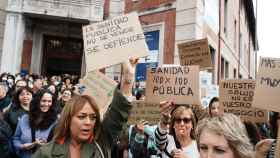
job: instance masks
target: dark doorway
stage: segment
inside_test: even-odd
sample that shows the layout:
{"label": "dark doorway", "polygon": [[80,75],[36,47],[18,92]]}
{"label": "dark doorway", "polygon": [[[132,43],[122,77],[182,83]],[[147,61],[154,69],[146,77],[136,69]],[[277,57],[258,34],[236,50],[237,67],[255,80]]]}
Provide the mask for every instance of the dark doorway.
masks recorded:
{"label": "dark doorway", "polygon": [[65,37],[61,37],[45,35],[44,38],[44,48],[43,59],[42,74],[47,76],[64,74],[66,73],[72,75],[80,75],[81,69],[83,50],[83,43],[82,39]]}

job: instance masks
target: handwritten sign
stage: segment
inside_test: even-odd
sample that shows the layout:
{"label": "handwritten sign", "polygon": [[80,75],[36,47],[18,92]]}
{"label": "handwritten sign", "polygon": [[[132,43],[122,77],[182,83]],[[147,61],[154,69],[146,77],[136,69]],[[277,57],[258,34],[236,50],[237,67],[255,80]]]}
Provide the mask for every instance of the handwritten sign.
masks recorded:
{"label": "handwritten sign", "polygon": [[148,69],[147,73],[146,94],[146,101],[149,103],[161,103],[159,102],[173,98],[176,102],[176,104],[200,104],[199,78],[199,66],[180,66],[178,67],[164,67],[152,68]]}
{"label": "handwritten sign", "polygon": [[255,95],[253,103],[254,108],[255,107],[273,111],[280,112],[279,96],[280,92],[280,59],[274,58],[261,58],[259,68],[257,75],[256,86]]}
{"label": "handwritten sign", "polygon": [[86,94],[92,96],[95,100],[100,110],[100,114],[103,115],[106,111],[108,107],[108,106],[112,100],[113,96],[114,89],[116,88],[117,84],[117,83],[98,71],[93,71],[89,73],[88,73],[86,77],[82,80],[81,84],[83,85],[85,89],[82,92],[82,94]]}
{"label": "handwritten sign", "polygon": [[129,115],[128,122],[130,124],[135,124],[139,123],[139,121],[143,120],[148,121],[149,124],[156,124],[160,121],[160,117],[161,117],[159,104],[151,104],[147,103],[144,101],[133,101],[132,103],[133,107]]}
{"label": "handwritten sign", "polygon": [[131,57],[139,58],[140,57],[148,56],[148,49],[145,41],[145,37],[142,30],[138,17],[137,13],[134,12],[129,14],[116,17],[112,19],[98,23],[93,24],[83,27],[83,34],[85,54],[86,58],[87,72],[95,70],[113,65],[126,61]]}
{"label": "handwritten sign", "polygon": [[211,54],[209,48],[207,39],[200,39],[202,40],[197,40],[184,43],[178,45],[180,60],[180,65],[199,65],[201,69],[213,68],[212,67]]}
{"label": "handwritten sign", "polygon": [[252,107],[252,103],[254,95],[255,86],[255,82],[256,81],[247,79],[241,80],[235,80],[231,79],[233,80],[222,80],[220,83],[220,106],[221,104],[224,109],[224,113],[232,113],[241,117],[241,119],[245,121],[262,122],[266,122],[268,119],[267,111],[258,109]]}

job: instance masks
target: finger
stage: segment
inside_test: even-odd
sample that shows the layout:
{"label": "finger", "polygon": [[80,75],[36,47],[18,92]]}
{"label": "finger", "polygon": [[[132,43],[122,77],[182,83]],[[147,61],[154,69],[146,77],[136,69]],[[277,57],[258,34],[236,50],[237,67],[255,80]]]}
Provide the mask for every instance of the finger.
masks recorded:
{"label": "finger", "polygon": [[160,107],[167,106],[165,105],[169,102],[167,101],[161,101],[160,103]]}
{"label": "finger", "polygon": [[144,121],[143,123],[144,125],[148,125],[150,123],[148,121]]}
{"label": "finger", "polygon": [[139,122],[139,123],[144,124],[146,121],[143,119],[142,118]]}
{"label": "finger", "polygon": [[129,60],[130,64],[133,64],[131,65],[137,64],[137,63],[139,59],[139,58],[130,57]]}
{"label": "finger", "polygon": [[164,110],[169,108],[171,106],[171,102],[167,101],[163,102],[160,103],[160,108]]}

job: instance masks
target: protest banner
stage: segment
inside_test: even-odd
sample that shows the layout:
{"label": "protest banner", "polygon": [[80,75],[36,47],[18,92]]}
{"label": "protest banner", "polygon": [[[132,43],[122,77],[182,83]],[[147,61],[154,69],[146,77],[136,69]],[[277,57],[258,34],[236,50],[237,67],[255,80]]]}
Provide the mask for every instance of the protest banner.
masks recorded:
{"label": "protest banner", "polygon": [[160,116],[161,118],[159,103],[157,104],[151,104],[144,102],[146,101],[141,100],[137,100],[132,102],[133,107],[131,111],[130,112],[128,120],[128,124],[135,124],[140,123],[138,122],[142,120],[149,121],[147,122],[151,125],[154,125],[158,123],[160,120]]}
{"label": "protest banner", "polygon": [[279,93],[280,95],[280,59],[278,58],[261,58],[259,67],[257,75],[256,85],[255,94],[253,102],[253,106],[259,108],[268,110],[273,111],[280,112]]}
{"label": "protest banner", "polygon": [[219,91],[220,96],[219,100],[225,113],[232,113],[239,116],[243,121],[262,122],[267,122],[268,118],[268,113],[267,111],[255,108],[252,107],[252,103],[254,95],[255,86],[255,82],[254,80],[246,79],[239,80],[235,79],[230,79],[232,80],[223,80],[220,82]]}
{"label": "protest banner", "polygon": [[126,61],[131,57],[136,58],[148,56],[148,49],[145,41],[145,37],[142,30],[138,17],[137,13],[134,12],[132,13],[116,17],[115,18],[98,23],[96,23],[83,27],[83,33],[84,47],[86,60],[86,64],[87,72],[114,65]]}
{"label": "protest banner", "polygon": [[212,68],[212,64],[211,55],[209,47],[207,38],[205,39],[197,40],[184,43],[180,44],[178,44],[179,55],[180,59],[180,64],[183,65],[199,65],[201,69],[210,69]]}
{"label": "protest banner", "polygon": [[83,90],[81,90],[82,95],[83,94],[86,94],[92,96],[95,100],[98,106],[99,106],[101,117],[105,113],[113,97],[113,92],[117,85],[117,83],[106,76],[102,73],[98,71],[93,71],[87,74],[87,75],[81,82]]}
{"label": "protest banner", "polygon": [[196,104],[196,105],[200,104],[200,100],[199,77],[199,66],[179,66],[175,67],[164,67],[152,68],[148,69],[147,73],[146,94],[146,102],[151,103],[159,103],[165,100],[174,99],[176,104]]}

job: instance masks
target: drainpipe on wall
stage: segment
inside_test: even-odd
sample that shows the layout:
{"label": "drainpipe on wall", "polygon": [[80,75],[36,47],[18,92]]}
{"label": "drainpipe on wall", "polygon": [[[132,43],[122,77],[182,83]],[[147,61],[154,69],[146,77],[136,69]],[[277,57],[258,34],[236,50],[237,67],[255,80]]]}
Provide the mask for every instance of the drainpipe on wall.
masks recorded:
{"label": "drainpipe on wall", "polygon": [[251,75],[250,71],[251,72],[250,68],[252,67],[250,66],[251,62],[250,59],[251,61],[251,45],[250,47],[251,41],[251,35],[250,37],[251,34],[249,30],[248,34],[249,34],[248,38],[249,36],[249,40],[248,44],[249,42],[248,47],[249,47],[248,50],[249,48],[248,52],[249,50],[248,61],[248,78],[251,78],[250,73]]}
{"label": "drainpipe on wall", "polygon": [[257,21],[258,17],[258,13],[257,15],[258,11],[257,13],[258,9],[257,10],[258,6],[258,0],[256,0],[256,22],[255,26],[256,24],[255,33],[255,42],[254,40],[255,44],[256,52],[254,49],[255,53],[255,74],[254,78],[256,79],[257,71],[257,65],[258,67],[257,63],[257,59],[258,57],[257,56],[258,50],[258,46],[257,42],[258,44],[257,37],[257,25],[258,19]]}
{"label": "drainpipe on wall", "polygon": [[241,8],[240,10],[241,6],[240,8],[242,2],[240,1],[242,0],[239,0],[238,11],[238,19],[239,17],[238,24],[239,29],[238,34],[238,42],[239,46],[238,55],[238,79],[240,75],[240,51],[241,47],[240,38],[240,31],[241,33],[240,27],[241,29],[240,25],[241,21],[240,23],[241,20],[240,15],[241,10],[240,12]]}
{"label": "drainpipe on wall", "polygon": [[218,40],[219,38],[218,45],[218,63],[217,78],[217,84],[219,84],[220,77],[221,65],[221,0],[219,0],[219,25]]}

